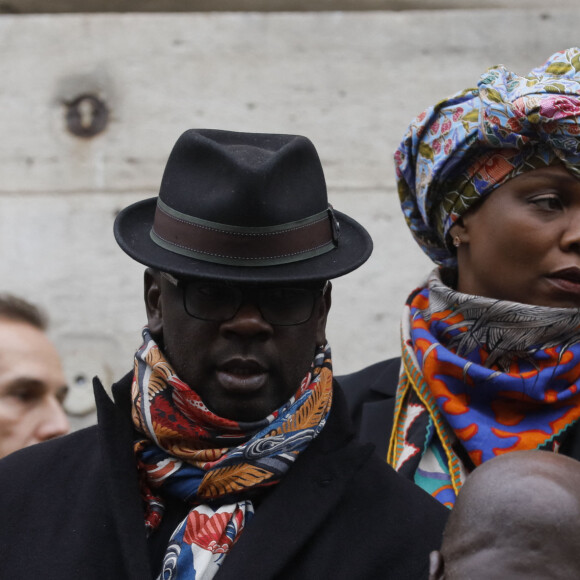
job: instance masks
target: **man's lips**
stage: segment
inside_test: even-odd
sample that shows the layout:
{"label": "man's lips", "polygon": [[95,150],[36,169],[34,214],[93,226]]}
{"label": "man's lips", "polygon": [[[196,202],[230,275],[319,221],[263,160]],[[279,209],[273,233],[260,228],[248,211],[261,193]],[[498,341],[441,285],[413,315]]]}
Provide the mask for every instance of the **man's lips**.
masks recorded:
{"label": "man's lips", "polygon": [[253,393],[263,387],[267,380],[268,371],[266,367],[254,359],[235,358],[222,363],[217,368],[217,377],[218,381],[225,390],[234,393],[244,394],[245,393]]}

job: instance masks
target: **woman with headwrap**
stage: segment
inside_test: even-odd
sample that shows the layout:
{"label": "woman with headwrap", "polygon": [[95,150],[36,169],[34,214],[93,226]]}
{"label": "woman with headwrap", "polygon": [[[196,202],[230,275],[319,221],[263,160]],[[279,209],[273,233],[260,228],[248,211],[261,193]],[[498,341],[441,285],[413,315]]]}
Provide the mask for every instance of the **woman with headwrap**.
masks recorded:
{"label": "woman with headwrap", "polygon": [[467,474],[482,463],[500,454],[523,449],[546,449],[580,458],[580,283],[580,49],[574,48],[554,54],[544,65],[523,78],[499,66],[488,69],[475,88],[462,91],[426,110],[413,121],[395,155],[399,194],[405,219],[416,241],[437,265],[424,286],[411,292],[402,317],[402,358],[379,363],[342,379],[363,439],[373,441],[390,464],[450,508]]}

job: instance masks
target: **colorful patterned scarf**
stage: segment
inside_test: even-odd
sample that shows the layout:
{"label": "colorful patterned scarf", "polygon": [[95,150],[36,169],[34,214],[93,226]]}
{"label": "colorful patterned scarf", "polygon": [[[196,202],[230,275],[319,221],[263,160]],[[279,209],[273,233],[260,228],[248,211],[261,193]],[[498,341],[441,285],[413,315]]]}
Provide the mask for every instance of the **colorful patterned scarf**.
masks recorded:
{"label": "colorful patterned scarf", "polygon": [[405,219],[417,243],[435,263],[450,267],[455,266],[455,253],[447,233],[457,219],[497,187],[526,171],[561,163],[572,173],[580,178],[580,48],[571,48],[552,55],[544,65],[533,70],[527,76],[519,76],[500,65],[491,68],[481,76],[477,86],[457,93],[422,112],[410,125],[395,155],[398,190]]}
{"label": "colorful patterned scarf", "polygon": [[396,402],[395,421],[387,460],[395,469],[415,481],[444,504],[452,505],[467,470],[503,453],[527,449],[546,449],[557,451],[565,433],[580,417],[580,309],[554,308],[522,304],[463,294],[444,285],[436,269],[430,276],[427,286],[411,294],[404,311],[402,329],[402,367]]}
{"label": "colorful patterned scarf", "polygon": [[299,455],[320,432],[326,423],[332,400],[332,371],[330,346],[319,347],[310,370],[294,396],[285,404],[263,420],[250,423],[241,423],[220,417],[209,411],[197,394],[178,378],[146,328],[143,332],[144,343],[135,355],[135,369],[132,390],[132,410],[134,426],[147,437],[136,442],[135,448],[141,480],[142,494],[146,505],[145,524],[149,534],[157,528],[163,516],[164,503],[162,495],[175,497],[191,505],[192,509],[173,534],[167,549],[160,578],[186,580],[211,579],[253,515],[252,493],[277,484]]}

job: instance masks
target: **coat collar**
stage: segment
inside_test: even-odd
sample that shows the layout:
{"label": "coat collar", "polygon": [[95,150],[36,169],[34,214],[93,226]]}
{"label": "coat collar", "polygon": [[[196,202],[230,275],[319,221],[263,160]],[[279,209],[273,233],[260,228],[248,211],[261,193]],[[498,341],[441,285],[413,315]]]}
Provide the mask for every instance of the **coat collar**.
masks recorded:
{"label": "coat collar", "polygon": [[[226,559],[219,573],[220,580],[235,580],[245,577],[257,580],[276,577],[288,566],[333,510],[339,509],[341,499],[348,489],[349,482],[372,454],[372,446],[362,447],[356,443],[343,394],[335,383],[332,408],[327,423],[319,435],[301,455],[282,480],[260,505],[252,521]],[[109,492],[121,551],[125,556],[126,576],[128,580],[141,580],[152,577],[145,534],[135,534],[136,530],[143,529],[143,512],[132,446],[133,428],[129,420],[130,402],[127,392],[130,387],[132,372],[113,387],[114,403],[96,378],[94,385],[99,417],[99,436],[104,454],[103,460],[108,472]],[[281,525],[282,517],[284,527],[292,530],[292,543],[286,534],[272,534]]]}

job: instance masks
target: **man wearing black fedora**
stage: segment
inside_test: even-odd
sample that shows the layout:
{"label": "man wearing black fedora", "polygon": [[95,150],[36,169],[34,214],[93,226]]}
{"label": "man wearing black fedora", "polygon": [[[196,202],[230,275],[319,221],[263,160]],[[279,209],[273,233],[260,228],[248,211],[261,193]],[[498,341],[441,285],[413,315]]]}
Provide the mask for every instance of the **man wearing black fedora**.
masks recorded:
{"label": "man wearing black fedora", "polygon": [[113,401],[95,379],[99,425],[15,454],[0,462],[0,577],[56,579],[202,579],[428,578],[429,552],[438,548],[447,510],[412,483],[405,480],[354,438],[341,389],[332,376],[331,352],[324,333],[332,295],[329,281],[362,266],[372,252],[371,238],[359,223],[329,206],[321,163],[310,140],[298,136],[190,129],[180,137],[169,157],[158,196],[126,207],[115,220],[115,236],[123,251],[145,265],[145,303],[148,321],[131,372],[113,387]]}

